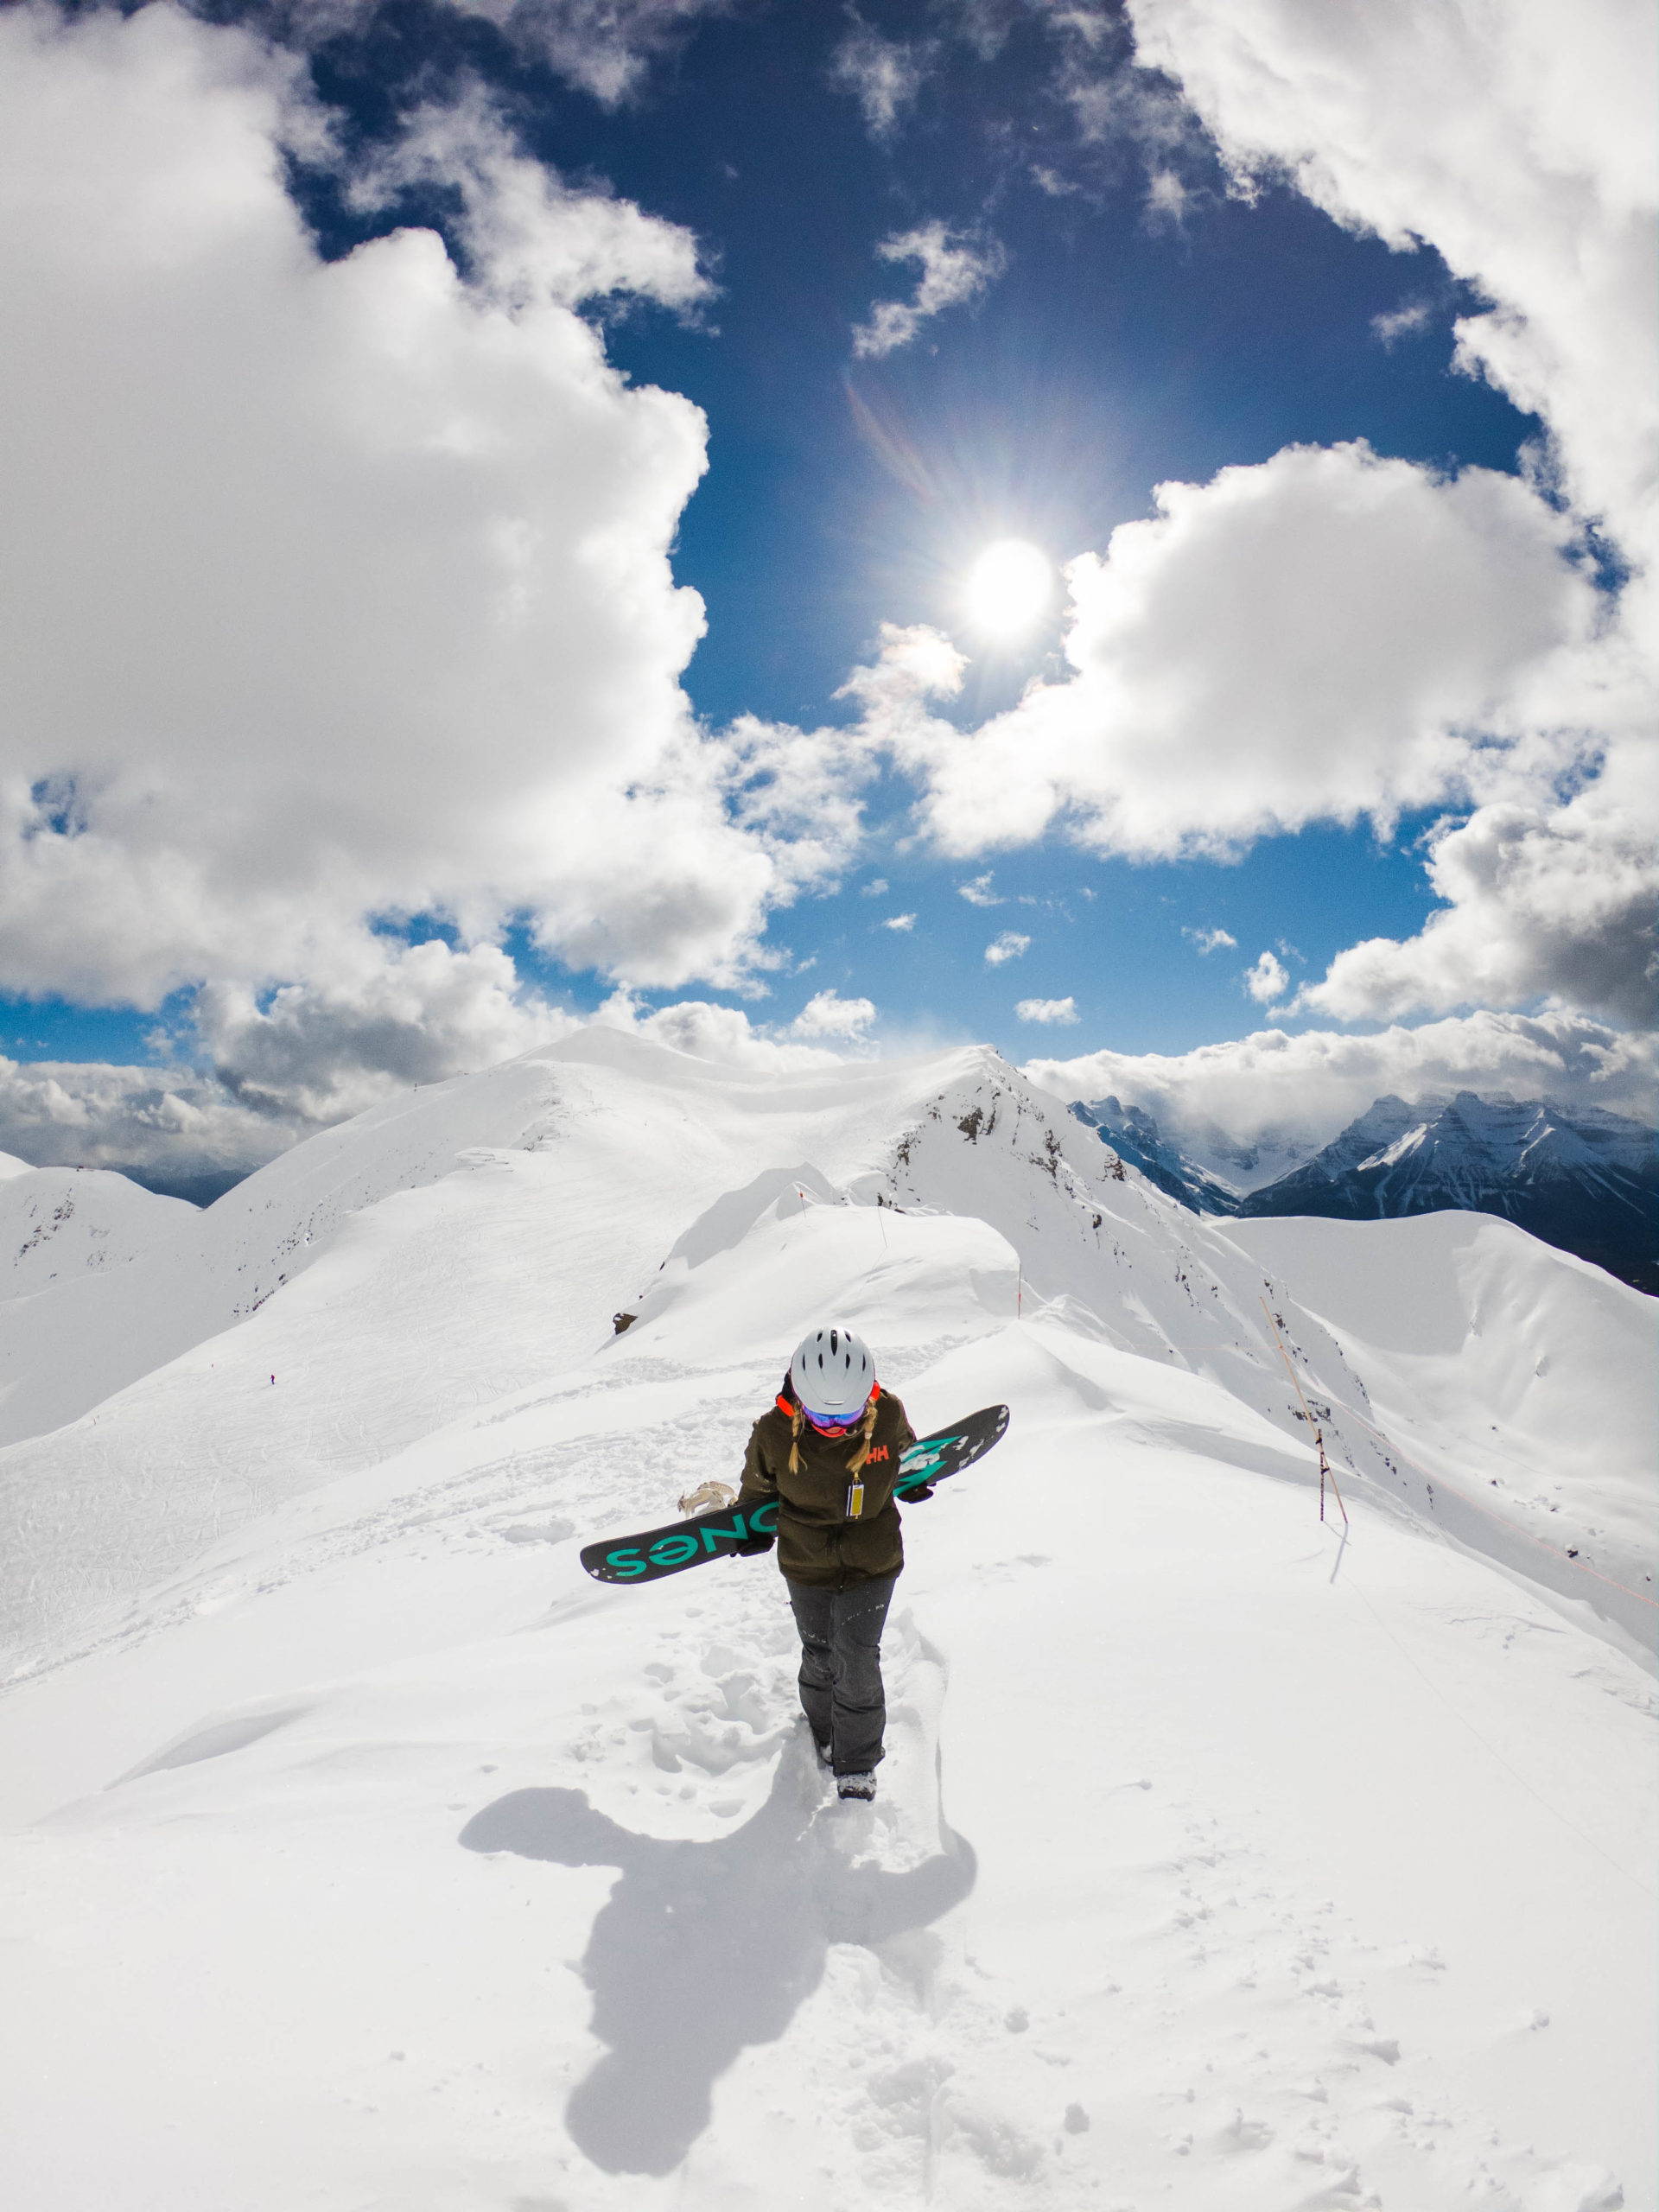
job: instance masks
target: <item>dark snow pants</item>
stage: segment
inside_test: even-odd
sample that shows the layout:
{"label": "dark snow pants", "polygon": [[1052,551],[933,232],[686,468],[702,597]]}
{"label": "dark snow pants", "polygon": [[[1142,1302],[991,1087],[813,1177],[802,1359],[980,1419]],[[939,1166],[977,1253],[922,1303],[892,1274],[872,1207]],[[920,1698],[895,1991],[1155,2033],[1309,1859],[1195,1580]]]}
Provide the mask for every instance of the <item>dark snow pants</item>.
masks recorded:
{"label": "dark snow pants", "polygon": [[802,1644],[799,1688],[802,1705],[819,1747],[829,1750],[836,1775],[871,1771],[882,1758],[886,1713],[880,1650],[883,1626],[897,1575],[836,1591],[790,1582],[787,1586]]}

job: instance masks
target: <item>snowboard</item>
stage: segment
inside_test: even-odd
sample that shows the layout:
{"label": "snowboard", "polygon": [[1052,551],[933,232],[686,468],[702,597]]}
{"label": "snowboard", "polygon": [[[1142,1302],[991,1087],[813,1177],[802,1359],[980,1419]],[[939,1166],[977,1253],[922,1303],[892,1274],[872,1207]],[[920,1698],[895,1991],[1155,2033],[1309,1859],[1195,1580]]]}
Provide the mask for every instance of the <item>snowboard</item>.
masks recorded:
{"label": "snowboard", "polygon": [[[747,1516],[734,1508],[711,1510],[629,1537],[589,1544],[580,1552],[581,1564],[591,1576],[607,1583],[645,1582],[678,1573],[716,1557],[728,1557],[769,1549],[774,1535],[779,1501],[774,1497]],[[893,1495],[900,1502],[928,1485],[953,1475],[979,1459],[1001,1440],[1008,1425],[1008,1408],[1001,1405],[983,1408],[909,1446],[902,1455]]]}

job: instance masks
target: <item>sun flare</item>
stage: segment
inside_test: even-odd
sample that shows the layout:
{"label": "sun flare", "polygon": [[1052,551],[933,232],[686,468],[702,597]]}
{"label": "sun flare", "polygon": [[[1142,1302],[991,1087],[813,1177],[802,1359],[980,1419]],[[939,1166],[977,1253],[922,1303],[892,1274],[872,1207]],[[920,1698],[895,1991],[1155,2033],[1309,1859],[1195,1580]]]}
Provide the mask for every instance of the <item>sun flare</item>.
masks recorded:
{"label": "sun flare", "polygon": [[1051,563],[1039,549],[1026,541],[1007,540],[993,543],[979,555],[969,575],[965,594],[969,617],[976,629],[1001,639],[1013,639],[1030,630],[1046,613],[1052,598],[1054,575]]}

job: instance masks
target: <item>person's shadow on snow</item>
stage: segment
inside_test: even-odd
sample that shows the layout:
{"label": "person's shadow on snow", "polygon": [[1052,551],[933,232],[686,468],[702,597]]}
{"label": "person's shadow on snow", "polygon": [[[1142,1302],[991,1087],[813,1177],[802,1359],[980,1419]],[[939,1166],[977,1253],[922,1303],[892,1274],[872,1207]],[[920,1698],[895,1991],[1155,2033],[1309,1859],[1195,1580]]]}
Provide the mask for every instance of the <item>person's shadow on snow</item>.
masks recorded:
{"label": "person's shadow on snow", "polygon": [[565,2118],[572,2138],[588,2159],[607,2171],[664,2175],[680,2161],[709,2120],[712,2085],[746,2045],[775,2040],[821,1980],[832,1942],[877,1946],[940,1917],[970,1892],[977,1870],[971,1847],[940,1821],[941,1852],[903,1873],[847,1863],[833,1843],[834,1826],[850,1808],[824,1803],[803,1736],[785,1748],[767,1802],[742,1827],[713,1841],[666,1840],[630,1833],[591,1807],[582,1792],[551,1788],[518,1789],[481,1810],[463,1828],[459,1841],[478,1853],[506,1852],[565,1866],[616,1866],[622,1876],[594,1921],[582,1972],[594,1995],[593,2031],[611,2047],[571,2094]]}

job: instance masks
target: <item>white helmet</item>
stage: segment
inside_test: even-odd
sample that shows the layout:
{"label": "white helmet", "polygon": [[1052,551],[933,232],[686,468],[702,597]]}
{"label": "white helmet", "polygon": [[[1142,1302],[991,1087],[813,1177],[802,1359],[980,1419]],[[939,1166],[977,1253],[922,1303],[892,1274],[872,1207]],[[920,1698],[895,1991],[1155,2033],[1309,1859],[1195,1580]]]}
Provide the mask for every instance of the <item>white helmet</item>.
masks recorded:
{"label": "white helmet", "polygon": [[853,1420],[862,1411],[876,1382],[874,1363],[868,1347],[858,1335],[843,1328],[830,1326],[816,1330],[803,1339],[791,1358],[790,1374],[798,1399],[809,1414],[841,1421]]}

